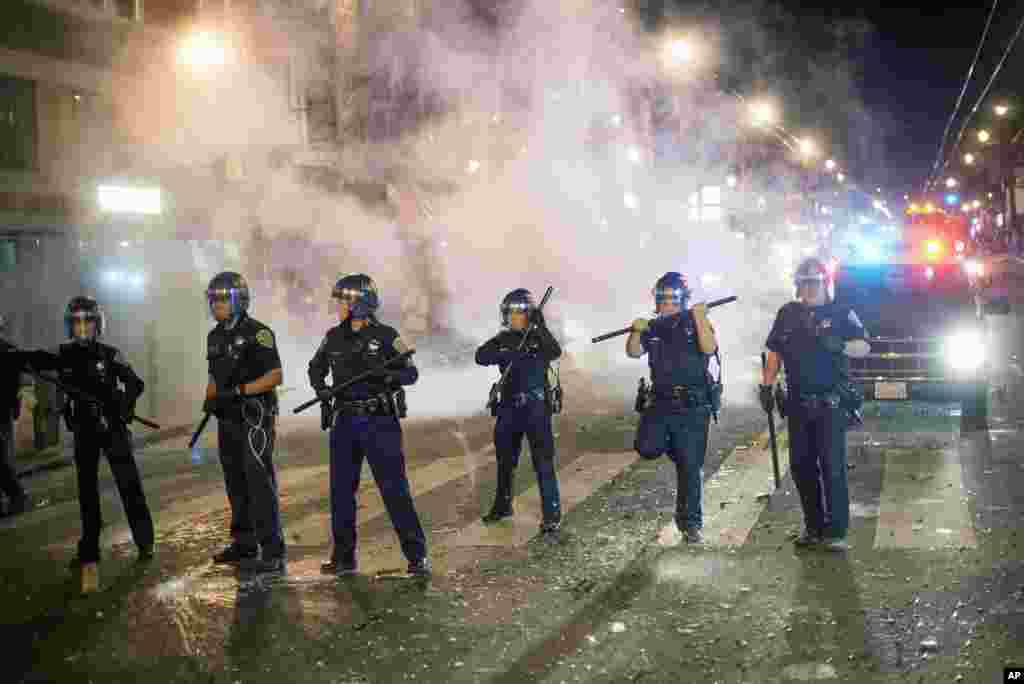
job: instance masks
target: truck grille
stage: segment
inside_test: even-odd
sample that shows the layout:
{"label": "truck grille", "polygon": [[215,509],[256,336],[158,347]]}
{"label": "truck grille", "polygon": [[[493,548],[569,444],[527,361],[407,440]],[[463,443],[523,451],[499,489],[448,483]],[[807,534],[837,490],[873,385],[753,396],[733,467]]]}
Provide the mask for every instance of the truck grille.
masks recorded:
{"label": "truck grille", "polygon": [[879,337],[870,339],[871,351],[865,358],[849,358],[851,377],[854,381],[864,382],[887,381],[930,382],[945,382],[951,379],[943,356],[940,338],[935,337],[923,338],[903,338]]}

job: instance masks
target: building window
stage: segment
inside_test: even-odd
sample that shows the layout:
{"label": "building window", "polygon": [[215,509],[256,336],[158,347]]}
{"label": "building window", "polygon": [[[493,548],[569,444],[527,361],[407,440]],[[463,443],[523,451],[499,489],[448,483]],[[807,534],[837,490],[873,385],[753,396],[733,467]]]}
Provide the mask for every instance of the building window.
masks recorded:
{"label": "building window", "polygon": [[29,170],[35,168],[36,157],[37,126],[34,82],[0,75],[0,168],[20,170]]}

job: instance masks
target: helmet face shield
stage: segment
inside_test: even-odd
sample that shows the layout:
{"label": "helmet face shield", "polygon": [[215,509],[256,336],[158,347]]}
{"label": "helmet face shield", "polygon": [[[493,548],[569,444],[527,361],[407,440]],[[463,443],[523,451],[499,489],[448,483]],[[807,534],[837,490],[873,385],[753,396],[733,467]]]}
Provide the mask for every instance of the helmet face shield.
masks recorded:
{"label": "helmet face shield", "polygon": [[511,291],[503,300],[500,307],[500,316],[501,324],[504,328],[508,328],[512,326],[512,313],[520,313],[529,316],[536,306],[531,293],[528,290],[522,289]]}
{"label": "helmet face shield", "polygon": [[80,304],[72,302],[65,314],[65,332],[68,339],[75,341],[92,341],[98,339],[103,333],[105,317],[97,305]]}
{"label": "helmet face shield", "polygon": [[212,279],[206,291],[207,300],[210,314],[215,320],[219,320],[217,313],[218,305],[226,304],[225,320],[237,320],[240,316],[248,311],[251,299],[250,291],[246,280],[239,274],[228,271],[219,274]]}
{"label": "helmet face shield", "polygon": [[682,274],[677,272],[667,272],[658,280],[651,291],[655,305],[655,313],[659,315],[671,315],[677,312],[676,310],[668,311],[661,311],[664,307],[671,306],[678,310],[685,306],[690,297],[690,291],[686,277]]}
{"label": "helmet face shield", "polygon": [[354,319],[366,319],[377,310],[379,303],[379,297],[375,283],[370,277],[364,274],[354,274],[344,276],[337,281],[332,291],[332,299],[347,303],[349,316]]}

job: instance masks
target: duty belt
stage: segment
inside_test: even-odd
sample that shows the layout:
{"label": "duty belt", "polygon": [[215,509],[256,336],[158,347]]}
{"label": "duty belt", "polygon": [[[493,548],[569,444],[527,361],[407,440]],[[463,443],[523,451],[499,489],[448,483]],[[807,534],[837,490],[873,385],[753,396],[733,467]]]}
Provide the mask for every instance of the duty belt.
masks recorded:
{"label": "duty belt", "polygon": [[692,388],[685,386],[675,386],[665,387],[655,386],[652,391],[655,402],[677,404],[688,407],[697,407],[709,405],[710,402],[707,391],[700,388]]}
{"label": "duty belt", "polygon": [[382,397],[375,397],[365,400],[351,400],[338,403],[338,413],[346,415],[355,415],[359,416],[374,415],[392,415],[392,410],[388,401]]}
{"label": "duty belt", "polygon": [[505,396],[502,403],[517,408],[525,406],[530,401],[541,401],[545,400],[545,393],[543,388],[537,388],[528,391],[510,394]]}
{"label": "duty belt", "polygon": [[797,394],[796,401],[801,408],[809,410],[818,410],[828,408],[837,408],[840,402],[838,393],[833,392],[812,394],[806,393]]}

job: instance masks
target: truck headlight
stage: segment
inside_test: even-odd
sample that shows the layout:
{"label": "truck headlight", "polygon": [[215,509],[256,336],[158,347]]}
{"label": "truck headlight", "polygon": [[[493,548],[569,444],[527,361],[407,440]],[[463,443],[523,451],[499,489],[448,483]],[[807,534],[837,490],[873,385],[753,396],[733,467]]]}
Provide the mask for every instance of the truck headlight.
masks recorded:
{"label": "truck headlight", "polygon": [[945,340],[944,351],[947,363],[955,370],[964,371],[972,371],[978,369],[983,363],[985,359],[984,341],[980,332],[973,330],[962,330],[949,335]]}

